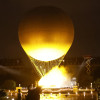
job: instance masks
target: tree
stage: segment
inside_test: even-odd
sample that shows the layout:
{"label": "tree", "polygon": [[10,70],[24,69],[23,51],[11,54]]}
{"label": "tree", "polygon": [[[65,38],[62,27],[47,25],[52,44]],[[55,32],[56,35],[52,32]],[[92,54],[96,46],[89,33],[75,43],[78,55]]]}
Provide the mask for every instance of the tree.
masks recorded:
{"label": "tree", "polygon": [[16,88],[16,82],[12,80],[6,80],[2,85],[2,89],[6,89],[13,90]]}
{"label": "tree", "polygon": [[0,100],[2,96],[3,97],[7,95],[5,91],[4,90],[0,90]]}
{"label": "tree", "polygon": [[96,81],[94,83],[95,87],[100,87],[100,78],[96,79]]}

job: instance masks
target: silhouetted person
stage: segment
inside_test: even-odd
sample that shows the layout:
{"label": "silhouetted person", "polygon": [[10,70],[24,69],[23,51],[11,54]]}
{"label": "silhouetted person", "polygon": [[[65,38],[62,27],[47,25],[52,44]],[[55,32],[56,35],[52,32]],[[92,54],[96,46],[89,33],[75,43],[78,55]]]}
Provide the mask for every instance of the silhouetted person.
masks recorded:
{"label": "silhouetted person", "polygon": [[40,95],[41,89],[42,88],[38,87],[32,90],[29,89],[28,94],[26,98],[26,100],[40,100]]}
{"label": "silhouetted person", "polygon": [[21,100],[21,96],[20,89],[18,89],[18,95],[17,100]]}

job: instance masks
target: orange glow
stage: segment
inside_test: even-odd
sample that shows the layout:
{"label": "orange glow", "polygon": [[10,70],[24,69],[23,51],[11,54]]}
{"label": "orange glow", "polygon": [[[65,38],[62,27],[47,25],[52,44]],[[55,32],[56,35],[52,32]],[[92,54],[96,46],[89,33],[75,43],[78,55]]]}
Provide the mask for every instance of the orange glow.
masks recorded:
{"label": "orange glow", "polygon": [[55,88],[68,87],[70,86],[70,77],[64,67],[60,67],[60,68],[56,66],[57,67],[55,67],[51,70],[44,76],[40,79],[38,85],[41,86],[43,87],[41,88]]}
{"label": "orange glow", "polygon": [[[63,11],[59,8],[46,6],[38,7],[27,13],[22,19],[20,23],[18,32],[19,38],[21,45],[24,50],[29,57],[29,58],[34,65],[36,69],[41,76],[45,75],[47,76],[41,77],[43,78],[39,81],[39,85],[43,85],[43,87],[52,87],[53,84],[56,87],[60,87],[62,83],[63,84],[66,77],[65,72],[64,68],[62,68],[56,67],[55,66],[59,66],[64,57],[70,48],[72,44],[74,37],[74,29],[72,21],[68,15]],[[45,74],[49,71],[50,69],[51,71],[47,74]],[[53,68],[54,67],[55,67],[55,68],[51,70],[51,68]],[[53,80],[51,79],[54,78]]]}
{"label": "orange glow", "polygon": [[70,45],[65,46],[67,45],[65,44],[66,45],[62,44],[57,45],[55,44],[48,44],[50,45],[44,44],[46,45],[32,45],[34,46],[26,45],[24,46],[25,50],[26,51],[28,55],[32,55],[30,56],[38,60],[45,61],[49,61],[60,58],[61,56],[65,55],[68,50],[70,46]]}
{"label": "orange glow", "polygon": [[74,36],[74,29],[73,24],[71,20],[66,14],[66,13],[61,10],[61,9],[53,7],[40,7],[38,8],[37,8],[25,15],[21,22],[19,26],[19,40],[23,48],[27,54],[35,59],[42,61],[49,61],[57,59],[66,54],[72,44]]}

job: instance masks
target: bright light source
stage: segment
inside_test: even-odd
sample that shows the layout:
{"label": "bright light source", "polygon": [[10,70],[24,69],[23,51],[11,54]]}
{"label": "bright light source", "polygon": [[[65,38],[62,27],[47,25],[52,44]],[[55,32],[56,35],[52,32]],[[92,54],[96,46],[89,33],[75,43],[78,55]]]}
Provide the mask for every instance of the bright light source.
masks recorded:
{"label": "bright light source", "polygon": [[86,94],[84,91],[83,93],[84,97]]}
{"label": "bright light source", "polygon": [[91,91],[91,94],[93,94],[93,91]]}
{"label": "bright light source", "polygon": [[58,45],[54,43],[50,44],[51,43],[47,44],[46,43],[42,44],[39,44],[38,46],[38,44],[34,46],[35,45],[32,46],[28,44],[29,45],[23,45],[23,46],[25,49],[27,53],[27,54],[36,59],[42,61],[49,61],[57,59],[66,54],[66,53],[69,49],[71,44],[67,45],[69,44],[65,45],[67,44],[62,44],[58,43],[60,44]]}
{"label": "bright light source", "polygon": [[49,94],[52,96],[52,93]]}
{"label": "bright light source", "polygon": [[69,95],[70,95],[69,91],[68,94]]}
{"label": "bright light source", "polygon": [[61,93],[58,94],[61,96]]}
{"label": "bright light source", "polygon": [[51,70],[50,71],[50,72],[46,74],[46,75],[41,78],[38,84],[38,85],[43,87],[44,88],[57,88],[66,87],[70,87],[71,83],[70,85],[71,81],[71,80],[67,72],[64,67],[60,67],[60,68],[56,66],[57,67],[55,67]]}
{"label": "bright light source", "polygon": [[10,97],[7,96],[6,98],[8,99]]}
{"label": "bright light source", "polygon": [[78,93],[79,92],[76,92],[76,96]]}
{"label": "bright light source", "polygon": [[[61,10],[60,10],[57,8],[43,7],[43,10],[41,6],[41,8],[37,8],[34,10],[25,15],[21,22],[20,21],[19,30],[19,40],[23,48],[27,54],[35,59],[42,61],[49,61],[57,59],[65,55],[70,47],[73,41],[74,37],[74,29],[72,21],[66,13]],[[50,13],[45,13],[48,12]],[[52,11],[53,9],[53,13]]]}

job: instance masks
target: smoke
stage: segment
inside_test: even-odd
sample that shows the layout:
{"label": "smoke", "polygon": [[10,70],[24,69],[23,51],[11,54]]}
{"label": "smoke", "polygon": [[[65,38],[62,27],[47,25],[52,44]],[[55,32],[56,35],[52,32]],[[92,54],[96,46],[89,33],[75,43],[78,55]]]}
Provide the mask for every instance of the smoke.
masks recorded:
{"label": "smoke", "polygon": [[68,72],[70,71],[69,70],[68,67],[60,66],[60,69],[58,70],[62,71],[63,75],[65,78],[62,83],[62,87],[71,87],[71,78],[72,74]]}
{"label": "smoke", "polygon": [[79,69],[79,73],[78,71],[77,75],[78,77],[80,73],[85,66],[90,66],[91,60],[93,60],[93,58],[88,58],[90,59],[84,59],[84,60],[80,66]]}
{"label": "smoke", "polygon": [[89,58],[91,59],[84,59],[84,60],[80,66],[80,70],[85,66],[90,64],[92,59],[94,58]]}
{"label": "smoke", "polygon": [[18,71],[8,68],[4,66],[0,65],[0,69],[2,69],[2,70],[14,75],[15,73],[15,75],[19,75],[22,74]]}
{"label": "smoke", "polygon": [[57,88],[66,87],[70,87],[71,85],[71,77],[67,70],[66,70],[64,66],[59,66],[61,67],[56,66],[54,67],[44,76],[39,80],[39,85],[43,87],[44,88]]}

